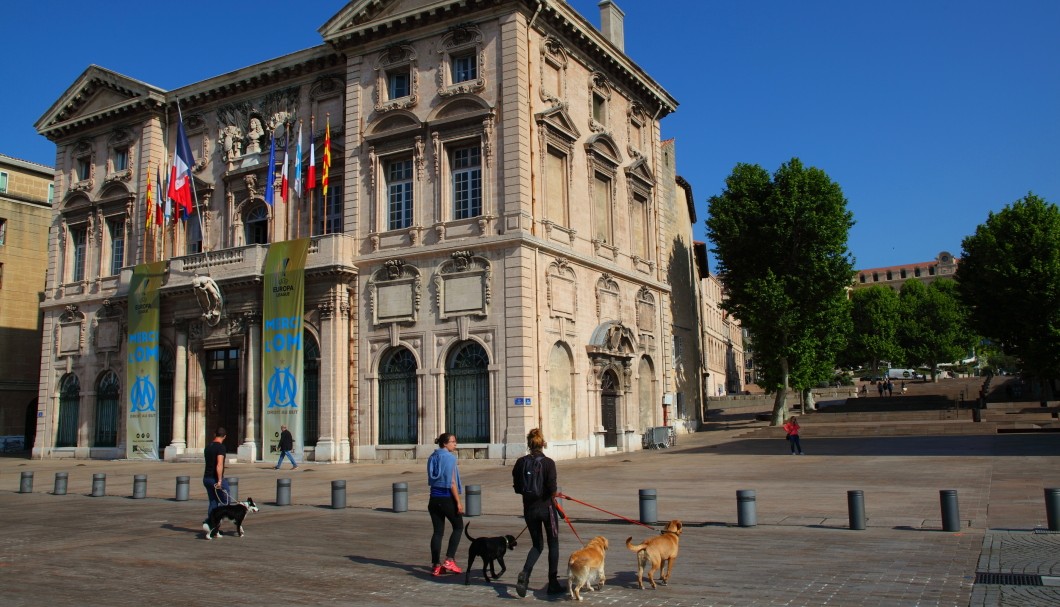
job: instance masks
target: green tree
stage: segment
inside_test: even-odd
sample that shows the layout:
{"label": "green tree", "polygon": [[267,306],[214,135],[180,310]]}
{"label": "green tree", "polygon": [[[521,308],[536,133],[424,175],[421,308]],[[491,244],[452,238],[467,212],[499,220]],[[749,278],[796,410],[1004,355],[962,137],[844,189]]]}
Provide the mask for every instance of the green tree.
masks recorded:
{"label": "green tree", "polygon": [[939,363],[956,361],[964,357],[975,344],[976,338],[967,326],[967,311],[957,291],[957,284],[952,280],[940,278],[927,285],[914,278],[905,282],[899,296],[901,315],[901,323],[898,330],[899,342],[904,351],[907,365],[924,365],[931,369],[932,381],[937,381],[936,369]]}
{"label": "green tree", "polygon": [[985,223],[978,226],[974,235],[966,237],[962,243],[963,250],[956,276],[960,294],[970,311],[971,326],[981,335],[1001,344],[1006,353],[1017,356],[1024,372],[1041,381],[1043,403],[1052,395],[1052,382],[1060,373],[1060,209],[1030,192],[1026,197],[1008,205],[998,213],[990,213]]}
{"label": "green tree", "polygon": [[786,392],[793,386],[806,389],[826,363],[832,365],[837,347],[831,340],[844,325],[846,290],[854,273],[847,247],[848,233],[853,221],[840,187],[818,168],[807,168],[795,157],[770,176],[761,166],[739,163],[726,180],[725,191],[710,199],[707,226],[719,271],[725,283],[727,296],[721,307],[736,316],[752,335],[756,360],[767,389],[777,391],[771,423],[778,426],[786,416]]}
{"label": "green tree", "polygon": [[898,341],[899,309],[899,296],[891,289],[876,285],[867,288],[854,290],[851,295],[850,313],[852,326],[850,336],[843,354],[843,360],[851,365],[869,363],[874,373],[879,372],[881,360],[894,361],[903,357]]}

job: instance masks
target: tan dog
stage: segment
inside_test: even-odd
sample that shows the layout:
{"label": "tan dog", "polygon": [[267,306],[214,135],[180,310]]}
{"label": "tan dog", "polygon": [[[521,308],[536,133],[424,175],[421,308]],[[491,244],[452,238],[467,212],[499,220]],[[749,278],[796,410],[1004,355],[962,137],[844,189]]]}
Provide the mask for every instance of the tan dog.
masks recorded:
{"label": "tan dog", "polygon": [[[662,583],[667,584],[671,573],[674,562],[678,556],[679,538],[682,532],[682,523],[678,520],[671,520],[660,535],[649,538],[640,544],[634,545],[631,537],[626,540],[626,545],[629,550],[637,553],[638,565],[637,579],[639,588],[644,589],[642,580],[644,572],[645,564],[650,563],[650,569],[648,574],[649,582],[654,590],[656,586],[654,575],[658,569]],[[666,570],[662,571],[665,564]]]}
{"label": "tan dog", "polygon": [[593,582],[600,582],[597,590],[602,591],[605,581],[605,555],[609,545],[608,540],[601,536],[596,536],[589,541],[586,546],[572,553],[568,561],[568,584],[569,594],[571,598],[579,601],[583,600],[580,593],[581,588],[585,587],[588,591],[593,591]]}

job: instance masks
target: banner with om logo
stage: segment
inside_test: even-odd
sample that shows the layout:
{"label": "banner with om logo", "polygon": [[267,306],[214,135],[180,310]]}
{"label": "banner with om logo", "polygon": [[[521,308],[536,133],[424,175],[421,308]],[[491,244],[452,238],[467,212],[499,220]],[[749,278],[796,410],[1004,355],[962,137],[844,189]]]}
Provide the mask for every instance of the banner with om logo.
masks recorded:
{"label": "banner with om logo", "polygon": [[265,261],[262,330],[262,405],[263,458],[277,457],[281,425],[286,425],[294,438],[293,456],[300,461],[303,448],[302,435],[302,406],[304,402],[303,355],[304,270],[310,240],[306,238],[270,244]]}
{"label": "banner with om logo", "polygon": [[[159,459],[158,435],[159,373],[159,313],[160,299],[159,290],[165,275],[166,261],[134,266],[128,298],[128,334],[125,348],[127,423],[126,458],[131,459]],[[171,419],[161,423],[172,423]]]}

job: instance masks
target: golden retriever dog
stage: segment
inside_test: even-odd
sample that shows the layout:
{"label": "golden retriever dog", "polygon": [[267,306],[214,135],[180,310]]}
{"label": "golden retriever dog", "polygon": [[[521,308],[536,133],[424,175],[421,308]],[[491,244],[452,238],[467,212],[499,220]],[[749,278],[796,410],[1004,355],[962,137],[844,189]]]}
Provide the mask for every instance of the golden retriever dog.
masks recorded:
{"label": "golden retriever dog", "polygon": [[[653,589],[657,586],[653,575],[658,570],[660,574],[660,581],[667,585],[674,562],[678,556],[679,538],[682,532],[682,523],[678,520],[671,520],[658,536],[648,538],[643,543],[634,545],[631,537],[626,540],[626,547],[637,554],[638,565],[637,580],[639,588],[644,589],[642,580],[646,563],[651,565],[647,576]],[[662,570],[665,564],[666,570]]]}
{"label": "golden retriever dog", "polygon": [[605,581],[605,554],[609,547],[609,543],[607,539],[601,536],[596,536],[589,541],[586,546],[572,553],[568,561],[567,573],[569,594],[572,599],[582,601],[580,590],[584,587],[589,591],[593,591],[593,583],[600,582],[597,590],[602,591]]}

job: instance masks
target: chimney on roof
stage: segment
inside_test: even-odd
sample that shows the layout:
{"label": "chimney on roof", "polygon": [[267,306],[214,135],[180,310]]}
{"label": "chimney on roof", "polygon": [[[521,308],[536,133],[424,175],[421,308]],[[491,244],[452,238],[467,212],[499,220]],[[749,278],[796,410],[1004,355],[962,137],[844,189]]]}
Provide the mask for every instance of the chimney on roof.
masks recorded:
{"label": "chimney on roof", "polygon": [[611,0],[601,0],[598,5],[601,12],[601,31],[606,38],[621,51],[624,51],[624,12]]}

